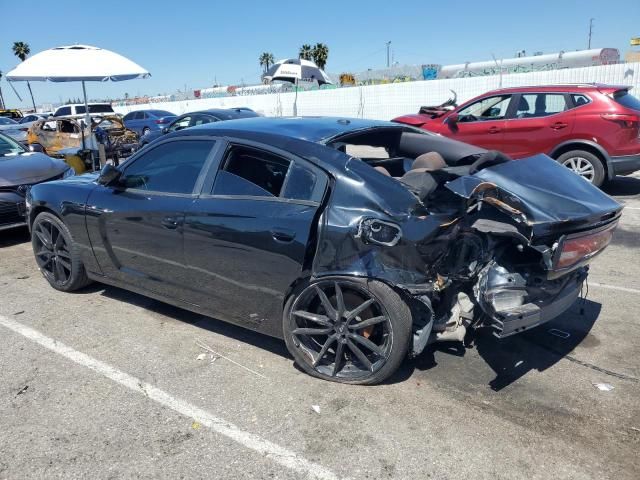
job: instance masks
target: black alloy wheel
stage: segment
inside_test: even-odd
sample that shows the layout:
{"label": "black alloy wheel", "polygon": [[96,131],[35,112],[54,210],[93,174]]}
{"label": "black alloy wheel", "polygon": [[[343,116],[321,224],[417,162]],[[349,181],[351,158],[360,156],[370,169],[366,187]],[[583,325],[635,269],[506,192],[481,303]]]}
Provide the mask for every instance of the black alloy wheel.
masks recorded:
{"label": "black alloy wheel", "polygon": [[55,216],[47,212],[43,212],[37,216],[32,226],[32,245],[37,265],[45,278],[53,288],[64,291],[72,291],[91,283],[88,279],[76,248],[69,231],[64,223]]}
{"label": "black alloy wheel", "polygon": [[411,327],[411,316],[408,308],[402,299],[391,288],[380,282],[341,278],[323,280],[308,286],[298,295],[288,301],[284,319],[284,333],[288,348],[305,371],[321,378],[344,383],[371,384],[382,381],[395,371],[406,354]]}

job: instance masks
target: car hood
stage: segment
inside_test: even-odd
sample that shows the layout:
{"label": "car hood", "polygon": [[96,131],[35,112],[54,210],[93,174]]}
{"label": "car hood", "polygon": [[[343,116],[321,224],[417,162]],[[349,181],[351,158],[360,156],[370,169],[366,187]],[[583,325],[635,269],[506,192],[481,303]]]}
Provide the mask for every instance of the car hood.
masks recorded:
{"label": "car hood", "polygon": [[42,182],[60,175],[69,168],[67,164],[61,160],[55,159],[38,152],[28,152],[21,155],[6,157],[0,157],[0,187],[5,187]]}
{"label": "car hood", "polygon": [[534,236],[588,228],[596,224],[616,217],[622,208],[620,204],[599,189],[544,154],[524,159],[511,161],[481,170],[473,175],[461,177],[446,184],[447,188],[460,196],[482,200],[491,197],[500,201],[490,200],[494,206],[501,205],[504,210],[514,216],[519,216],[531,229]]}

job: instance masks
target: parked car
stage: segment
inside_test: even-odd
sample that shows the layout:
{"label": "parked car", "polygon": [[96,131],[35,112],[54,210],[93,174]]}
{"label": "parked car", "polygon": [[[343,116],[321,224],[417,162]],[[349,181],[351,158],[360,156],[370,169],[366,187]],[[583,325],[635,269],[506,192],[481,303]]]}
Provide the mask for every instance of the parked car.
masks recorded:
{"label": "parked car", "polygon": [[16,109],[0,109],[0,117],[4,117],[13,119],[17,121],[23,117],[23,113],[20,110]]}
{"label": "parked car", "polygon": [[251,118],[260,116],[255,112],[245,107],[225,109],[211,109],[187,113],[180,116],[175,119],[167,126],[160,130],[152,131],[142,137],[140,142],[142,147],[165,134],[178,131],[187,128],[214,122],[239,119],[244,118]]}
{"label": "parked car", "polygon": [[455,108],[423,108],[424,113],[399,117],[392,121],[415,126],[485,148],[499,150],[515,159],[524,158],[539,153],[547,154],[597,186],[617,175],[624,175],[640,170],[640,101],[629,93],[631,87],[594,84],[579,84],[508,88],[492,91],[471,100]]}
{"label": "parked car", "polygon": [[171,123],[176,117],[176,115],[170,112],[162,110],[138,110],[126,114],[123,118],[126,127],[142,136],[146,135],[153,131],[160,131]]}
{"label": "parked car", "polygon": [[[35,259],[49,285],[61,291],[74,291],[94,280],[124,288],[283,339],[297,363],[312,376],[345,383],[373,384],[393,374],[407,354],[418,355],[429,342],[461,340],[470,326],[491,328],[499,338],[519,333],[559,316],[577,300],[588,271],[587,264],[608,245],[623,207],[604,193],[543,154],[515,162],[506,156],[395,123],[333,118],[252,118],[206,124],[172,133],[139,151],[120,167],[105,166],[102,173],[34,186],[29,193],[29,215]],[[354,157],[361,147],[388,152],[387,158]],[[60,264],[50,247],[52,235],[60,239],[57,252],[66,260]]]}
{"label": "parked car", "polygon": [[[84,104],[68,104],[57,108],[53,115],[54,117],[75,118],[86,116],[86,108]],[[111,105],[107,103],[88,103],[90,117],[91,116],[101,116],[110,115],[114,117],[115,113]]]}
{"label": "parked car", "polygon": [[11,118],[5,117],[0,117],[0,131],[4,134],[9,136],[15,140],[21,143],[25,143],[26,141],[28,127],[23,126],[15,120]]}
{"label": "parked car", "polygon": [[64,158],[79,174],[89,170],[93,170],[95,159],[98,158],[99,145],[103,143],[106,159],[112,159],[116,164],[121,159],[129,156],[138,149],[138,135],[125,127],[120,117],[114,116],[105,116],[92,119],[91,129],[84,127],[84,119],[74,118],[53,118],[45,119],[34,122],[27,133],[27,141],[30,149],[38,149],[49,155]]}
{"label": "parked car", "polygon": [[74,170],[70,168],[62,161],[51,158],[41,153],[27,151],[25,147],[6,135],[0,133],[0,231],[26,225],[26,215],[25,196],[29,188],[33,185],[41,182],[60,179],[74,175]]}

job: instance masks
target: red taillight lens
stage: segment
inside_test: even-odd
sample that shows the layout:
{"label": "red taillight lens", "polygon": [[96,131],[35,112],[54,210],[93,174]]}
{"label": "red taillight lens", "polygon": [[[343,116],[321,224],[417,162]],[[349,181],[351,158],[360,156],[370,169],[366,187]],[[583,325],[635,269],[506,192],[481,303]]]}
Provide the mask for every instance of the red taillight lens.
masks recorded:
{"label": "red taillight lens", "polygon": [[602,114],[601,117],[606,120],[620,123],[628,128],[632,128],[640,123],[640,116],[631,114],[620,114],[608,113],[606,114]]}
{"label": "red taillight lens", "polygon": [[562,269],[567,268],[575,264],[600,252],[610,243],[616,224],[598,232],[584,235],[572,238],[567,238],[562,242],[560,254],[555,265],[555,269]]}

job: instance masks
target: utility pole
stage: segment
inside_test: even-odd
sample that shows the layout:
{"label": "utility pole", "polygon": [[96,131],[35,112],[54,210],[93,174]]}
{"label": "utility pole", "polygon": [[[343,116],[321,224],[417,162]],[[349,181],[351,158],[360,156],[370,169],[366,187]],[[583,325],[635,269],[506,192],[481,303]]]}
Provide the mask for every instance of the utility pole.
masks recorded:
{"label": "utility pole", "polygon": [[588,49],[591,49],[591,41],[592,37],[593,25],[594,18],[590,18],[589,26],[588,43]]}
{"label": "utility pole", "polygon": [[386,42],[386,65],[388,69],[390,66],[390,46],[392,42],[391,41],[387,41],[389,42]]}

